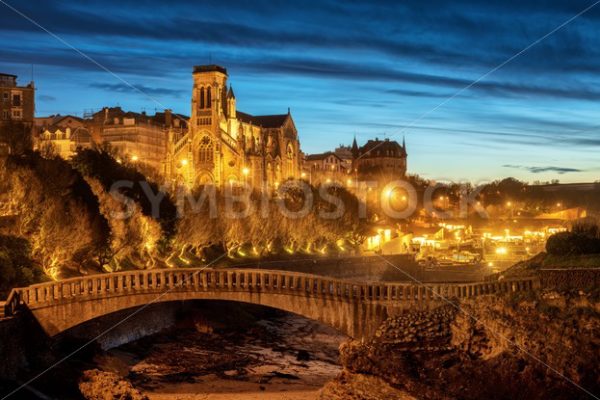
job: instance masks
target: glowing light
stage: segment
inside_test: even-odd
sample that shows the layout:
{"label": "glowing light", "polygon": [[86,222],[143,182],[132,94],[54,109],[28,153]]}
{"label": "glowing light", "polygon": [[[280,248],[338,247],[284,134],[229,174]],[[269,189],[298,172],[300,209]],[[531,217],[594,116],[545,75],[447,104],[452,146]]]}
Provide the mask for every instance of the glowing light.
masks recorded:
{"label": "glowing light", "polygon": [[181,161],[181,165],[183,166],[187,166],[188,164],[188,160],[186,159],[182,159]]}
{"label": "glowing light", "polygon": [[302,172],[301,175],[302,178],[305,178],[306,177],[306,173],[304,172]]}
{"label": "glowing light", "polygon": [[326,181],[326,183],[331,183],[332,181],[332,180],[328,178]]}
{"label": "glowing light", "polygon": [[385,197],[389,199],[389,197],[390,199],[393,193],[392,189],[386,189],[383,194],[384,194]]}
{"label": "glowing light", "polygon": [[347,184],[348,186],[352,185],[352,179],[347,179]]}
{"label": "glowing light", "polygon": [[494,265],[494,263],[492,262],[488,262],[487,266],[488,264],[488,267],[493,267]]}
{"label": "glowing light", "polygon": [[507,202],[506,203],[507,208],[508,207],[512,207],[512,203],[513,202],[509,201]]}
{"label": "glowing light", "polygon": [[249,168],[245,167],[242,170],[242,172],[244,176],[248,176],[250,172]]}
{"label": "glowing light", "polygon": [[562,204],[560,202],[556,204],[557,207],[561,207]]}
{"label": "glowing light", "polygon": [[505,247],[498,247],[495,252],[499,255],[504,255],[508,253],[508,249]]}
{"label": "glowing light", "polygon": [[391,239],[391,231],[390,229],[386,229],[383,231],[384,237],[384,242],[389,242]]}
{"label": "glowing light", "polygon": [[131,161],[136,162],[140,159],[139,158],[137,155],[133,155],[132,157],[131,155]]}

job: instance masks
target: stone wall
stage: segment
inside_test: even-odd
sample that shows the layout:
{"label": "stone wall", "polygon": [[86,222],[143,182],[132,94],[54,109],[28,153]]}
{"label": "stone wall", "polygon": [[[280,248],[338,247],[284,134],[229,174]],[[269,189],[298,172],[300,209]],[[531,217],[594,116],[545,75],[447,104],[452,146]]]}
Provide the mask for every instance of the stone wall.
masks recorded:
{"label": "stone wall", "polygon": [[559,291],[580,290],[584,291],[598,289],[600,286],[600,269],[592,270],[594,269],[541,269],[539,274],[541,282],[543,288]]}
{"label": "stone wall", "polygon": [[178,314],[182,307],[181,302],[171,302],[167,303],[153,304],[146,307],[129,309],[114,313],[89,321],[66,332],[69,337],[88,341],[93,338],[97,338],[98,345],[104,350],[116,347],[131,342],[173,326],[176,322]]}
{"label": "stone wall", "polygon": [[[420,279],[420,268],[412,256],[406,255],[398,255],[394,256],[385,256],[385,260],[380,257],[375,256],[334,258],[316,258],[292,260],[274,261],[269,261],[264,263],[264,269],[268,269],[304,273],[325,276],[341,279],[354,279],[364,281],[372,281],[401,282],[410,280],[406,275],[393,266],[397,266],[410,275]],[[261,262],[255,262],[248,268],[261,268]]]}

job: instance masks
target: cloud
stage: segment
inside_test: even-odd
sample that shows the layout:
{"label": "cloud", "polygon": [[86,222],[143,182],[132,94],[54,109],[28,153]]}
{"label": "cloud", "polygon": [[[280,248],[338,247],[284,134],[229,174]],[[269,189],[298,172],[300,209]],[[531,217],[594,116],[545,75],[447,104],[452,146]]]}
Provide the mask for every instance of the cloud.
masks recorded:
{"label": "cloud", "polygon": [[37,95],[37,100],[48,102],[52,102],[57,100],[56,97],[48,95],[39,95],[38,97]]}
{"label": "cloud", "polygon": [[134,84],[130,86],[123,83],[114,84],[102,83],[93,83],[88,86],[91,87],[111,92],[126,93],[138,93],[148,95],[165,95],[169,96],[178,97],[184,94],[188,95],[188,93],[184,93],[183,91],[174,89],[167,88],[153,87],[148,86],[139,84]]}
{"label": "cloud", "polygon": [[526,170],[530,172],[535,174],[547,172],[554,172],[561,175],[566,173],[579,172],[583,172],[584,170],[575,168],[552,166],[543,166],[545,167],[536,166],[511,165],[508,164],[502,166],[506,168],[510,168]]}

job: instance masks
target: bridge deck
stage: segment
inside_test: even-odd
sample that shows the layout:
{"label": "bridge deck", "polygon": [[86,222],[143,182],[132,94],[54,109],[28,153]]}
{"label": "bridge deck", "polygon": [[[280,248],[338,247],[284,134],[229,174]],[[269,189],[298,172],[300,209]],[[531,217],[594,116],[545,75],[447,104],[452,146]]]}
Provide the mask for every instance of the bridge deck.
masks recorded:
{"label": "bridge deck", "polygon": [[68,301],[77,301],[90,296],[98,298],[137,292],[158,293],[173,291],[215,291],[272,292],[314,297],[324,297],[346,299],[362,302],[376,301],[397,302],[423,302],[453,298],[467,298],[478,295],[529,290],[537,286],[534,277],[494,282],[463,283],[457,284],[435,284],[358,282],[301,273],[272,270],[248,269],[168,269],[162,270],[130,271],[81,277],[33,285],[25,288],[13,289],[3,307],[6,315],[13,315],[19,307],[24,305],[30,308]]}

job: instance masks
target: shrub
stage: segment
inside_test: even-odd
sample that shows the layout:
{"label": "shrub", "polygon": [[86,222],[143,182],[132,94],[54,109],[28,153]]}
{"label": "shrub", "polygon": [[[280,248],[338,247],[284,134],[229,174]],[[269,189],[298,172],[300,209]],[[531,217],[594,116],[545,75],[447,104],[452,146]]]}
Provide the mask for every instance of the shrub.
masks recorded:
{"label": "shrub", "polygon": [[546,249],[548,253],[552,255],[563,256],[573,255],[594,254],[600,253],[600,240],[599,238],[576,232],[560,232],[550,237],[546,244]]}

